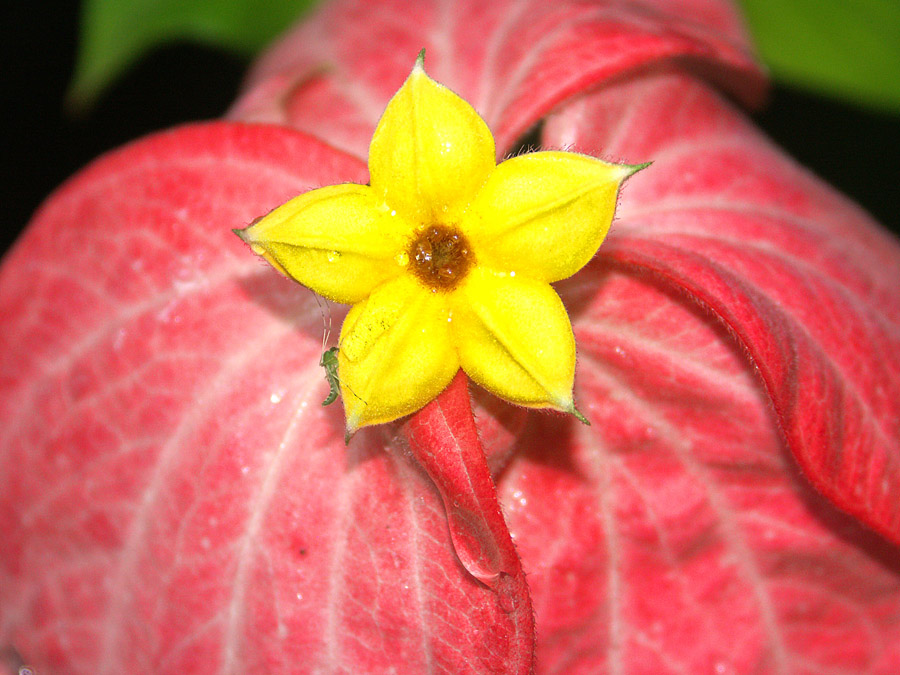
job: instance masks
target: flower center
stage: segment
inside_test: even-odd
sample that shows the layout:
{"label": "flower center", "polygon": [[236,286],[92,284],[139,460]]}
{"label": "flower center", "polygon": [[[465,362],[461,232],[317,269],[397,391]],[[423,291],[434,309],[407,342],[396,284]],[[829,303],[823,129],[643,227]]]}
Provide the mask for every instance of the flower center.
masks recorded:
{"label": "flower center", "polygon": [[410,270],[418,277],[421,282],[433,290],[450,291],[465,277],[474,260],[468,241],[455,227],[437,224],[421,228],[409,249]]}

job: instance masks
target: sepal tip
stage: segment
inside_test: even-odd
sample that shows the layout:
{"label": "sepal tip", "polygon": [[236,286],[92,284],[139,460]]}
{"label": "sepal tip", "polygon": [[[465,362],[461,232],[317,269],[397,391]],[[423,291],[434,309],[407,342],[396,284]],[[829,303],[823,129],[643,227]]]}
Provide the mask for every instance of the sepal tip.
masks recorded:
{"label": "sepal tip", "polygon": [[640,171],[648,167],[654,162],[651,161],[633,165],[625,165],[628,171],[626,178],[631,176]]}
{"label": "sepal tip", "polygon": [[591,426],[590,421],[579,411],[573,405],[571,411],[569,411],[572,415],[582,423],[587,426]]}

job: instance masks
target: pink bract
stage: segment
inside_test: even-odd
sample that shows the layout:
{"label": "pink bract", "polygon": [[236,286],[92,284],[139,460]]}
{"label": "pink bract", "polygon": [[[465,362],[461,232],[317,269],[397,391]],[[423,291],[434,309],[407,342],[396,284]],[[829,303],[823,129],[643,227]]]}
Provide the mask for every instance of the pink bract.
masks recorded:
{"label": "pink bract", "polygon": [[[719,0],[499,2],[334,2],[284,37],[256,65],[227,122],[191,125],[149,137],[100,158],[48,199],[0,269],[0,656],[0,668],[15,668],[12,649],[41,674],[372,673],[885,673],[900,671],[900,246],[877,223],[774,148],[724,96],[758,103],[764,86],[732,6]],[[609,238],[586,269],[557,287],[573,318],[579,349],[576,396],[592,427],[562,416],[516,409],[473,391],[484,462],[467,407],[464,380],[406,423],[366,429],[344,448],[342,411],[320,406],[328,388],[319,365],[323,317],[312,296],[253,257],[231,231],[303,190],[344,181],[366,182],[365,154],[374,123],[423,46],[429,73],[472,102],[495,131],[501,157],[539,121],[542,143],[621,161],[655,163],[627,182]]]}

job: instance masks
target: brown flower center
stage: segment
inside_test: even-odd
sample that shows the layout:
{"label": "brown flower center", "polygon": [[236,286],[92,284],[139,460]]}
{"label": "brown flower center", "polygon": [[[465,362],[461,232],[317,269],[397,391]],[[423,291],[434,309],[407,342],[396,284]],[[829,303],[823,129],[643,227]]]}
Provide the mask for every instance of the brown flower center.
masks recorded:
{"label": "brown flower center", "polygon": [[410,268],[423,284],[436,291],[450,291],[464,278],[474,261],[468,241],[455,227],[438,224],[423,227],[412,242],[408,251]]}

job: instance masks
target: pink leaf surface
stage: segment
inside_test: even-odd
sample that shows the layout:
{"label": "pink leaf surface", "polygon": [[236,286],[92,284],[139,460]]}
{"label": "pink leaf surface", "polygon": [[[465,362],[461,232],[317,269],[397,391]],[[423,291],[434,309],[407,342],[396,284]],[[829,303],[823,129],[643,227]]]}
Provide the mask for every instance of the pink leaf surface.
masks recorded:
{"label": "pink leaf surface", "polygon": [[677,60],[713,78],[749,102],[759,101],[764,85],[733,7],[719,0],[558,0],[449,1],[443,0],[360,2],[345,0],[325,5],[312,20],[299,25],[262,57],[249,78],[247,91],[229,113],[237,119],[285,124],[326,138],[338,147],[364,158],[372,132],[390,96],[398,89],[410,71],[416,54],[426,48],[426,68],[433,77],[470,101],[493,129],[500,154],[553,107],[601,82],[669,60]]}
{"label": "pink leaf surface", "polygon": [[636,177],[618,213],[620,222],[600,256],[647,270],[669,282],[715,313],[735,335],[762,377],[782,431],[798,463],[814,485],[835,503],[893,540],[900,543],[900,294],[900,245],[859,210],[784,157],[722,101],[684,76],[660,75],[610,89],[571,106],[548,123],[546,142],[595,149],[623,158],[655,157],[654,169]]}
{"label": "pink leaf surface", "polygon": [[[52,196],[0,270],[0,516],[0,650],[50,673],[504,672],[505,664],[531,664],[528,591],[535,611],[537,673],[896,673],[900,668],[900,560],[898,549],[831,504],[898,539],[899,255],[897,243],[854,207],[780,154],[696,75],[712,78],[750,101],[760,83],[731,6],[711,0],[654,2],[336,3],[283,40],[259,65],[231,116],[295,125],[330,144],[278,127],[220,124],[184,128],[134,144],[95,163]],[[579,346],[576,400],[594,425],[499,404],[476,391],[476,422],[509,532],[508,536],[457,387],[406,423],[362,431],[344,448],[340,410],[319,406],[327,388],[318,365],[323,316],[309,294],[252,258],[231,231],[304,189],[344,181],[367,181],[363,158],[374,122],[424,45],[429,72],[474,102],[498,134],[498,153],[547,113],[543,142],[653,166],[628,180],[610,237],[588,268],[558,288],[572,315]]]}
{"label": "pink leaf surface", "polygon": [[[814,481],[847,485],[860,500],[839,502],[891,536],[897,496],[897,364],[886,354],[897,341],[896,310],[900,254],[897,244],[862,214],[782,156],[724,101],[697,82],[679,74],[657,74],[618,84],[572,105],[548,121],[544,140],[630,159],[652,156],[655,164],[626,185],[611,237],[587,271],[561,285],[561,294],[573,311],[579,347],[578,396],[594,426],[588,430],[550,420],[536,420],[528,442],[500,480],[501,497],[529,579],[539,633],[537,658],[543,672],[714,673],[893,673],[900,665],[900,564],[897,549],[844,516],[812,489],[797,469],[784,440]],[[819,461],[834,452],[849,454],[848,462]]]}

